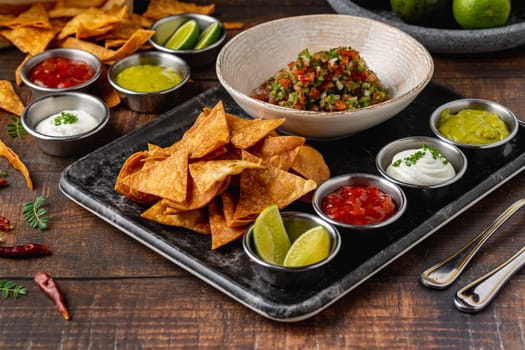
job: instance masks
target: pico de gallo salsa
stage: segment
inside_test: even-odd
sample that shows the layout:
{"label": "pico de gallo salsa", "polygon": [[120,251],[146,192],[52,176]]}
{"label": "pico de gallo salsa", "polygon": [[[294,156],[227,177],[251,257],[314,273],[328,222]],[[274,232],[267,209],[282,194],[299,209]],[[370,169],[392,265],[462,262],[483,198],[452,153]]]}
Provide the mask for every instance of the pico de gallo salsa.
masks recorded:
{"label": "pico de gallo salsa", "polygon": [[383,86],[380,80],[374,72],[368,68],[367,64],[359,52],[349,47],[339,47],[311,54],[307,48],[299,53],[297,59],[289,63],[287,67],[283,68],[253,91],[252,97],[272,104],[301,110],[318,111],[335,111],[352,110],[369,106],[385,101],[389,98],[388,91]]}
{"label": "pico de gallo salsa", "polygon": [[93,68],[85,62],[62,57],[53,57],[43,61],[34,67],[29,74],[29,79],[35,84],[49,88],[66,88],[79,85],[89,80],[94,76],[95,72]]}
{"label": "pico de gallo salsa", "polygon": [[323,200],[321,206],[322,211],[333,220],[352,225],[367,225],[381,222],[389,218],[396,213],[397,209],[395,204],[390,196],[374,186],[349,186],[343,186],[329,194]]}

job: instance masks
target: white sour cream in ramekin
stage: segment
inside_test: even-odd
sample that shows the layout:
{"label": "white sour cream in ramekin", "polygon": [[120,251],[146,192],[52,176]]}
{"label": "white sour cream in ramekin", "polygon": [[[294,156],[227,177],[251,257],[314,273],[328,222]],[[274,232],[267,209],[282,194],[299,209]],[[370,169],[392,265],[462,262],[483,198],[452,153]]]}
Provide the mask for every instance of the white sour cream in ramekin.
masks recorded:
{"label": "white sour cream in ramekin", "polygon": [[386,171],[389,176],[405,183],[418,186],[430,186],[438,184],[453,178],[456,174],[455,170],[448,160],[437,150],[429,147],[424,146],[419,149],[411,149],[400,152],[394,156],[392,162],[388,167]]}
{"label": "white sour cream in ramekin", "polygon": [[[50,136],[72,136],[82,134],[95,128],[100,123],[90,114],[81,110],[65,110],[60,113],[52,115],[44,119],[36,125],[35,130],[40,133]],[[63,118],[63,114],[72,114],[77,118]]]}

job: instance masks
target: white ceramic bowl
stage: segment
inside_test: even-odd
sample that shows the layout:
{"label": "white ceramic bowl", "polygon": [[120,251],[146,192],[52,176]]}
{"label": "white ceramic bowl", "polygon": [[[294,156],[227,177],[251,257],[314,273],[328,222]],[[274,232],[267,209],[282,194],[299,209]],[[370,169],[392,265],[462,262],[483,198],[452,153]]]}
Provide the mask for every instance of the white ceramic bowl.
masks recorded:
{"label": "white ceramic bowl", "polygon": [[[374,126],[389,119],[407,107],[429,82],[433,74],[434,64],[431,55],[420,43],[407,34],[389,25],[365,18],[346,15],[330,14],[291,17],[275,20],[255,26],[237,35],[224,46],[217,57],[216,72],[221,83],[236,102],[252,117],[265,119],[286,117],[286,121],[281,128],[282,131],[303,136],[312,139],[334,139],[351,135]],[[274,105],[249,97],[253,90],[287,64],[295,60],[299,52],[306,48],[313,52],[341,46],[349,46],[359,51],[371,69],[376,73],[383,84],[391,93],[391,99],[372,106],[352,111],[338,112],[322,112],[302,111]]]}

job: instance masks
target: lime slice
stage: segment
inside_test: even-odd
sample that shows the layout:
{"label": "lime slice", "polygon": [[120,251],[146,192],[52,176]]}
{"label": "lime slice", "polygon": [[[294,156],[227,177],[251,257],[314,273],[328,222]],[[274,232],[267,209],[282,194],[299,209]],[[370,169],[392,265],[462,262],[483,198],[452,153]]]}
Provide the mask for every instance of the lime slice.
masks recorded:
{"label": "lime slice", "polygon": [[185,50],[192,49],[198,41],[200,31],[198,23],[196,20],[191,19],[186,22],[177,29],[171,36],[165,45],[165,47],[175,50]]}
{"label": "lime slice", "polygon": [[267,262],[274,264],[281,265],[289,249],[291,244],[283,223],[278,207],[274,204],[267,207],[261,212],[254,223],[253,234],[253,238],[256,250],[260,257]]}
{"label": "lime slice", "polygon": [[194,48],[195,49],[201,49],[209,46],[213,44],[220,38],[221,34],[221,28],[218,22],[214,22],[205,29],[201,34],[198,39],[197,43]]}
{"label": "lime slice", "polygon": [[327,230],[322,226],[316,226],[307,231],[297,238],[291,246],[284,260],[283,265],[286,267],[299,267],[314,264],[324,259],[329,255],[330,249],[330,236]]}

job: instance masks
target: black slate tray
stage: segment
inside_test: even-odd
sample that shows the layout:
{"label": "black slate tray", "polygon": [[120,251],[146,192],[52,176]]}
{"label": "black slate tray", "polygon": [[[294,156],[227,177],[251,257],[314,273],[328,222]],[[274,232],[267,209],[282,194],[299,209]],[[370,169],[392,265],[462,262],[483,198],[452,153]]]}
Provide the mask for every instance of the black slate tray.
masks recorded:
{"label": "black slate tray", "polygon": [[[312,316],[329,306],[430,235],[502,184],[525,168],[525,130],[521,126],[517,136],[508,146],[503,157],[469,161],[468,171],[454,190],[437,197],[407,192],[408,204],[407,211],[398,222],[378,231],[366,232],[341,230],[343,241],[340,253],[321,282],[312,288],[301,290],[286,290],[275,288],[261,280],[255,273],[239,242],[235,242],[216,251],[212,251],[209,237],[181,228],[168,227],[141,219],[139,215],[147,208],[131,201],[112,190],[122,162],[133,152],[146,149],[148,142],[166,146],[175,142],[192,123],[204,106],[212,106],[222,99],[227,112],[242,116],[246,116],[222,87],[215,87],[160,116],[143,127],[112,142],[73,163],[63,171],[59,185],[62,192],[69,198],[130,236],[256,312],[270,319],[289,322],[302,320]],[[427,120],[432,110],[441,104],[459,97],[456,93],[431,83],[408,108],[387,122],[352,137],[336,141],[310,143],[322,152],[334,176],[350,172],[375,172],[374,156],[384,144],[398,138],[413,135],[431,135]],[[300,204],[289,208],[296,210],[313,211],[310,205]]]}

